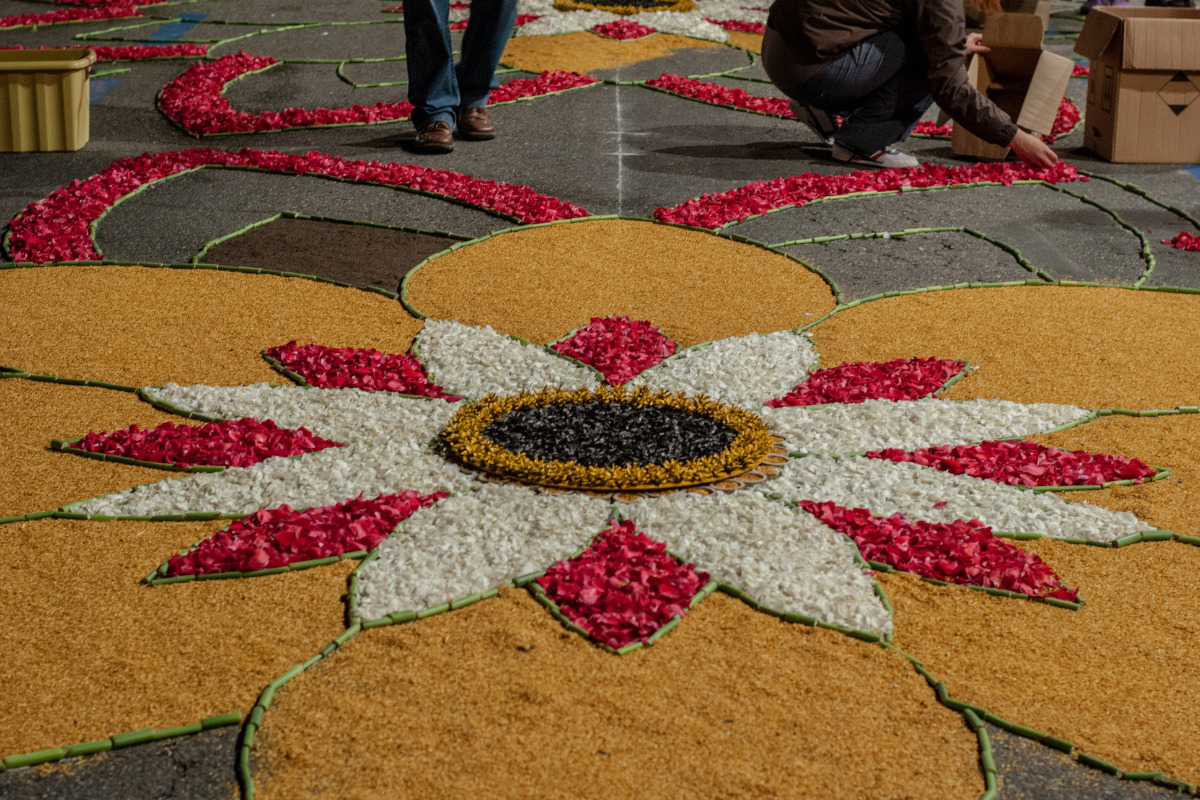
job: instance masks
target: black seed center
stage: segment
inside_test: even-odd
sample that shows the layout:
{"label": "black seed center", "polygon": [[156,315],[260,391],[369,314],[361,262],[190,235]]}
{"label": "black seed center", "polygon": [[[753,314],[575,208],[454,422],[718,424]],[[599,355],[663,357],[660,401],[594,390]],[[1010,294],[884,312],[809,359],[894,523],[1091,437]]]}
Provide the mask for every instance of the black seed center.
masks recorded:
{"label": "black seed center", "polygon": [[622,403],[587,402],[583,403],[520,408],[497,419],[485,429],[483,436],[508,450],[548,461],[574,461],[582,465],[600,467],[659,464],[669,460],[684,461],[717,454],[727,448],[736,437],[735,431],[722,423],[705,416],[670,407],[636,407]]}

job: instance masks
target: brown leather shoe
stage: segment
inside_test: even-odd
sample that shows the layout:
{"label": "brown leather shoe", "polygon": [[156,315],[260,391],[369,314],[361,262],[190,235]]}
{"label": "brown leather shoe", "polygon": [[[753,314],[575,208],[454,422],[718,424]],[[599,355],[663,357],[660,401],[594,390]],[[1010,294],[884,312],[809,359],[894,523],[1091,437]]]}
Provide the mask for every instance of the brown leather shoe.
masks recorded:
{"label": "brown leather shoe", "polygon": [[459,138],[478,141],[494,139],[496,135],[495,128],[485,108],[463,108],[458,110],[457,121],[457,129],[456,133]]}
{"label": "brown leather shoe", "polygon": [[412,145],[412,149],[418,152],[429,153],[450,153],[454,147],[452,126],[447,122],[442,120],[436,120],[419,129]]}

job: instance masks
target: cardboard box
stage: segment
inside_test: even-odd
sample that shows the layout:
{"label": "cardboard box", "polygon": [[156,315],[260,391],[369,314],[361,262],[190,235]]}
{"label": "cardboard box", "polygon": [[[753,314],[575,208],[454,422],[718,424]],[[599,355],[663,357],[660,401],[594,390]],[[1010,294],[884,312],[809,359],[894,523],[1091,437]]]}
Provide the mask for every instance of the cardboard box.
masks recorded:
{"label": "cardboard box", "polygon": [[69,49],[0,51],[0,152],[77,151],[88,141],[90,120],[89,71],[96,58],[94,51],[84,48]]}
{"label": "cardboard box", "polygon": [[1200,9],[1123,7],[1119,8],[1096,8],[1088,15],[1074,50],[1090,59],[1085,125],[1085,145],[1099,156],[1115,162],[1162,163],[1200,163]]}
{"label": "cardboard box", "polygon": [[[983,33],[983,44],[991,48],[990,53],[973,55],[968,65],[968,77],[971,84],[1005,111],[1021,128],[1043,136],[1051,131],[1073,70],[1073,60],[1043,50],[1045,23],[1039,14],[1000,13],[987,16]],[[974,158],[1002,159],[1007,157],[1010,148],[989,144],[959,125],[955,125],[951,139],[952,151],[957,154]]]}

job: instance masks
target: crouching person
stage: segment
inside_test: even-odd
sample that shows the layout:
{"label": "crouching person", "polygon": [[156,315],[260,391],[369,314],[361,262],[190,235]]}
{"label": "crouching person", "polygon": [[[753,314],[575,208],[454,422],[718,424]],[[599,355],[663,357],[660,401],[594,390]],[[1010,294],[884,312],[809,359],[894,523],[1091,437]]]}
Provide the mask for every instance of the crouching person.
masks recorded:
{"label": "crouching person", "polygon": [[[790,106],[798,119],[831,144],[834,161],[866,167],[911,167],[919,162],[893,146],[906,139],[924,114],[935,101],[955,122],[986,141],[1011,148],[1023,161],[1045,168],[1058,161],[1055,153],[1038,138],[1018,128],[1009,116],[967,82],[967,54],[986,51],[979,34],[966,35],[963,0],[776,0],[771,7],[763,43],[763,64],[770,80],[791,99]],[[986,11],[999,11],[999,0],[976,0]]]}

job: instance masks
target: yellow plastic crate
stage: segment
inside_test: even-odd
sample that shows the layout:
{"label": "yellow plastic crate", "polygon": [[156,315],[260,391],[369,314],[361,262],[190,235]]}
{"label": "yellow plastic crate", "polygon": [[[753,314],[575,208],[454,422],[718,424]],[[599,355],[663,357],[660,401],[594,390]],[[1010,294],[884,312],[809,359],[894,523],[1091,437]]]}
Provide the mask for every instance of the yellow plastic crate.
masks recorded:
{"label": "yellow plastic crate", "polygon": [[97,56],[89,48],[0,51],[0,152],[73,151],[85,146],[89,138],[89,71]]}

